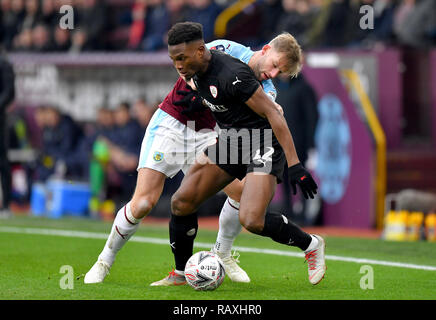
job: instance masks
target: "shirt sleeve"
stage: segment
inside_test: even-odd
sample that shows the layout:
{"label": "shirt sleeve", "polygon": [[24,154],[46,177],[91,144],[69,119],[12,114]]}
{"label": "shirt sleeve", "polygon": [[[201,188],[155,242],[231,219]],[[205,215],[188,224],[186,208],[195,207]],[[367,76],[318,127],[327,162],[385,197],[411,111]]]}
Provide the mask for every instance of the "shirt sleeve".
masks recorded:
{"label": "shirt sleeve", "polygon": [[254,93],[260,85],[253,72],[248,66],[242,63],[234,69],[233,76],[227,79],[226,87],[231,96],[237,99],[242,102],[246,102]]}
{"label": "shirt sleeve", "polygon": [[275,87],[271,79],[267,79],[269,80],[263,80],[262,82],[262,86],[264,91],[270,99],[274,102],[275,102],[277,96],[277,92]]}

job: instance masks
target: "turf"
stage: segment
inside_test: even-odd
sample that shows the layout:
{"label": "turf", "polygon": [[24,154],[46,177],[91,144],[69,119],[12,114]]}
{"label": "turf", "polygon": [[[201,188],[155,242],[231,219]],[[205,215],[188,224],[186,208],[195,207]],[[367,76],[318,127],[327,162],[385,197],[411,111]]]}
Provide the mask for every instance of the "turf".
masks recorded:
{"label": "turf", "polygon": [[[129,242],[120,252],[110,274],[102,284],[88,285],[83,284],[83,276],[94,263],[106,240],[4,232],[0,232],[0,300],[36,300],[93,300],[108,299],[127,300],[131,299],[152,300],[334,300],[392,300],[434,300],[436,296],[436,271],[419,270],[388,266],[372,265],[374,277],[374,289],[363,290],[360,285],[363,274],[359,272],[363,264],[350,262],[327,260],[328,270],[324,279],[318,286],[312,286],[307,280],[307,266],[304,262],[304,258],[257,253],[241,252],[240,264],[252,278],[249,284],[232,283],[228,278],[216,291],[198,292],[188,286],[170,287],[149,287],[150,283],[164,277],[174,264],[169,245]],[[327,245],[327,254],[332,255],[436,266],[436,243],[420,242],[391,242],[375,239],[325,237]],[[6,226],[84,231],[108,234],[111,223],[81,219],[66,218],[58,220],[29,217],[15,217],[0,221],[0,226]],[[235,242],[236,247],[265,248],[301,252],[297,249],[277,244],[269,239],[242,232]],[[168,239],[168,229],[163,227],[141,226],[135,236]],[[65,279],[60,270],[63,265],[72,266],[74,273],[73,289],[62,289],[60,285]],[[217,232],[200,230],[196,242],[213,243]],[[195,251],[207,249],[196,247]]]}

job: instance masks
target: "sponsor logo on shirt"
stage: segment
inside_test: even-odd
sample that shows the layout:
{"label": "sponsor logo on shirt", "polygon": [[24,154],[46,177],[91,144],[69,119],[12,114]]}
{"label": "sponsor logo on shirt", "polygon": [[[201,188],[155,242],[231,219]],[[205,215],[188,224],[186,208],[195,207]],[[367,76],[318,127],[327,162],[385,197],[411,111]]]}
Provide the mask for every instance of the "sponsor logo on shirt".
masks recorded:
{"label": "sponsor logo on shirt", "polygon": [[210,91],[213,97],[216,98],[218,94],[218,91],[216,86],[211,85],[210,87]]}
{"label": "sponsor logo on shirt", "polygon": [[224,112],[228,110],[224,105],[215,105],[211,103],[205,99],[203,99],[204,103],[214,112]]}

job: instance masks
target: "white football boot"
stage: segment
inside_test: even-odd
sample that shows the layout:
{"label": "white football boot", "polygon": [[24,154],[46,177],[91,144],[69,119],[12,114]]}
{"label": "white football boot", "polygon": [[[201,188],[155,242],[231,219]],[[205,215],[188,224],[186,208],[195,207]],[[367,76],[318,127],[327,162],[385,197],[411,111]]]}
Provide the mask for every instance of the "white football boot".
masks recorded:
{"label": "white football boot", "polygon": [[150,286],[176,286],[183,285],[187,284],[187,282],[184,275],[180,275],[175,272],[175,270],[172,270],[166,277],[161,280],[151,283]]}
{"label": "white football boot", "polygon": [[310,251],[305,251],[305,258],[308,265],[308,270],[309,280],[311,284],[315,285],[319,283],[324,277],[327,268],[325,262],[325,242],[323,238],[317,235],[312,235],[318,239],[318,244],[316,248]]}
{"label": "white football boot", "polygon": [[85,276],[84,279],[84,283],[87,284],[100,283],[104,281],[105,277],[109,274],[110,266],[105,262],[101,260],[98,260],[92,267]]}
{"label": "white football boot", "polygon": [[232,254],[225,257],[221,254],[214,249],[216,248],[212,248],[212,252],[218,255],[223,263],[223,266],[227,276],[234,282],[250,283],[250,279],[246,272],[238,265],[239,261],[239,258],[240,254],[235,251]]}

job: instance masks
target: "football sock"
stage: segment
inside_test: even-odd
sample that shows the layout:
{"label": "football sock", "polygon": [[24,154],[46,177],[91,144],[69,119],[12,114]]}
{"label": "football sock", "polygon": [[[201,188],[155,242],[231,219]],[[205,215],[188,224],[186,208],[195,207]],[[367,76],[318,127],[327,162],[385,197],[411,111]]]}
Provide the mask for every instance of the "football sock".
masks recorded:
{"label": "football sock", "polygon": [[292,222],[286,217],[280,213],[266,212],[265,219],[264,228],[260,234],[260,235],[267,236],[271,238],[275,241],[284,244],[292,246],[296,246],[302,250],[306,250],[309,246],[312,240],[312,236],[304,231]]}
{"label": "football sock", "polygon": [[228,197],[223,206],[219,218],[219,229],[214,249],[219,252],[221,257],[226,257],[230,255],[232,246],[234,241],[236,237],[241,231],[242,227],[239,221],[239,203],[235,201]]}
{"label": "football sock", "polygon": [[116,216],[109,236],[103,250],[99,256],[99,260],[103,260],[111,266],[115,259],[115,257],[118,252],[131,237],[135,233],[139,226],[142,219],[138,219],[134,218],[131,212],[130,203],[129,202],[119,210]]}
{"label": "football sock", "polygon": [[172,213],[169,225],[169,235],[171,248],[174,255],[175,261],[175,271],[184,271],[186,263],[193,253],[193,247],[198,228],[198,220],[197,213],[195,213],[185,216],[177,216]]}
{"label": "football sock", "polygon": [[307,248],[306,247],[305,252],[308,252],[314,250],[317,246],[319,242],[319,240],[315,237],[312,235],[311,236],[312,239],[311,242]]}

